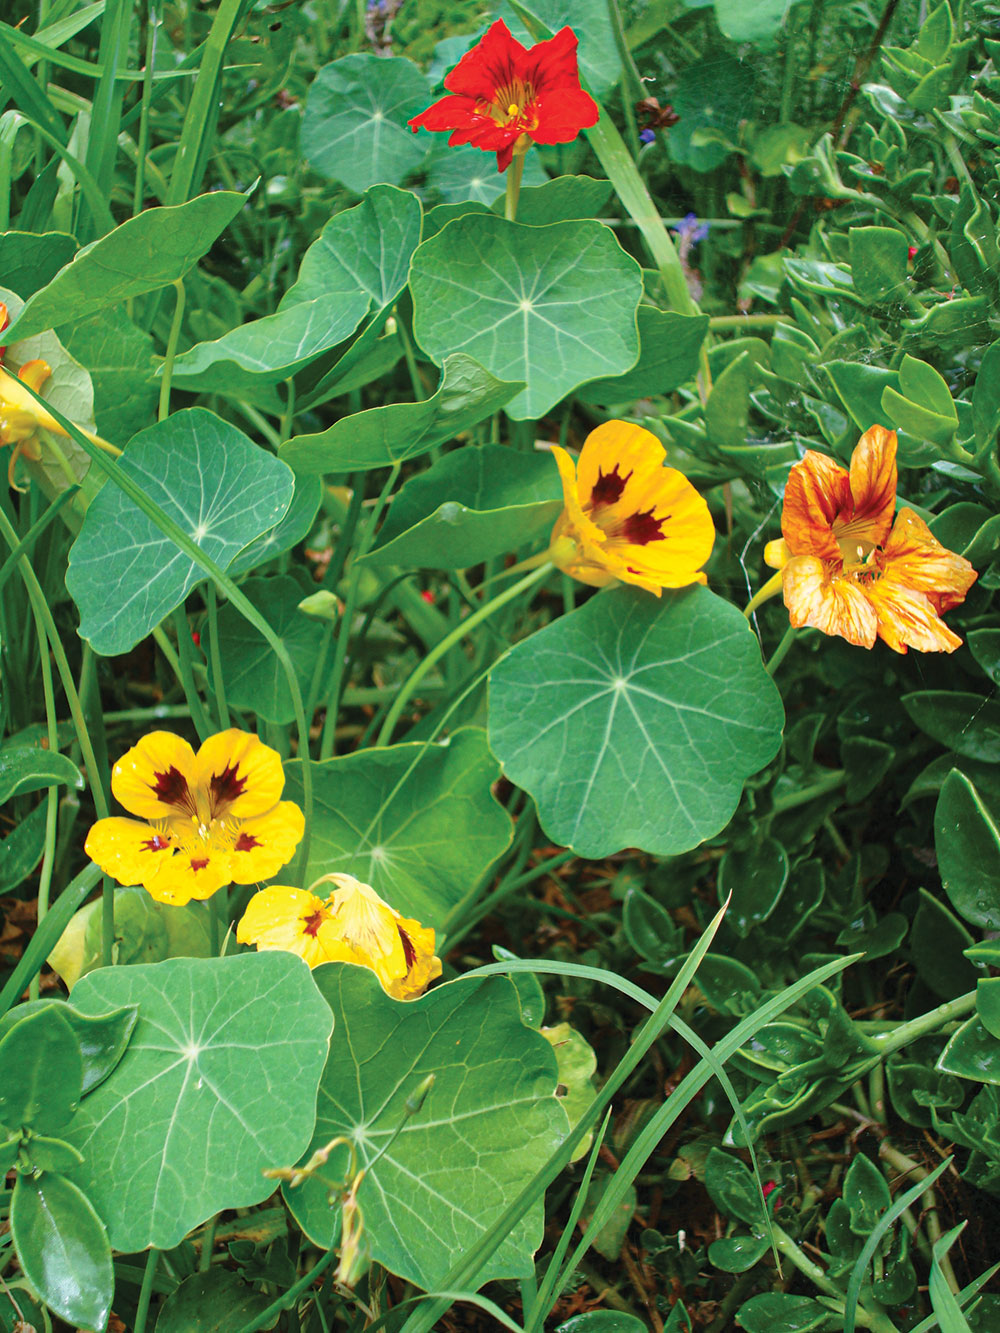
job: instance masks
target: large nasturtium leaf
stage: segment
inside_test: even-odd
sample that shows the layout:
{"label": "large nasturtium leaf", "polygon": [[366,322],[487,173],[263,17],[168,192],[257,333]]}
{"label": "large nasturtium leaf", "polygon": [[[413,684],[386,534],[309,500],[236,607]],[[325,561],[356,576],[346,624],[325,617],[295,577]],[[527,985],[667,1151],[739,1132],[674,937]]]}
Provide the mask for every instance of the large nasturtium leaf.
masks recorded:
{"label": "large nasturtium leaf", "polygon": [[308,535],[315,520],[322,496],[322,481],[319,477],[296,475],[293,499],[280,522],[239,552],[227,571],[233,576],[242,574],[289,550]]}
{"label": "large nasturtium leaf", "polygon": [[[280,521],[291,503],[295,481],[287,466],[254,444],[238,429],[203,408],[180,410],[132,439],[118,464],[224,570],[241,550]],[[144,637],[182,601],[200,577],[200,570],[119,487],[109,481],[92,502],[70,553],[66,584],[80,611],[80,633],[99,654],[123,653]]]}
{"label": "large nasturtium leaf", "polygon": [[197,197],[179,206],[150,208],[121,224],[113,231],[79,250],[46,286],[32,296],[10,327],[11,340],[25,338],[71,320],[85,318],[106,307],[160,288],[183,277],[229,225],[246,202],[246,195],[230,191],[218,191]]}
{"label": "large nasturtium leaf", "polygon": [[745,779],[773,757],[781,740],[783,710],[778,692],[762,665],[758,643],[740,611],[705,588],[697,586],[655,597],[641,590],[621,587],[604,592],[517,645],[491,670],[489,702],[490,743],[507,776],[534,796],[542,828],[554,840],[594,860],[631,845],[660,855],[677,855],[723,829],[736,809]]}
{"label": "large nasturtium leaf", "polygon": [[[568,1133],[567,1117],[556,1095],[557,1064],[549,1042],[522,1022],[516,989],[503,977],[459,979],[409,1003],[389,998],[369,969],[329,963],[315,970],[314,978],[334,1013],[334,1035],[320,1088],[319,1115],[310,1152],[342,1134],[354,1148],[356,1171],[381,1154],[358,1190],[365,1240],[375,1261],[427,1290],[438,1286],[450,1268],[510,1204]],[[496,1277],[523,1277],[532,1271],[532,1256],[543,1238],[541,1198],[497,1248],[475,1285]],[[328,1203],[328,1189],[317,1181],[282,1191],[294,1216],[311,1240],[323,1248],[334,1242],[340,1211]],[[408,1115],[406,1105],[430,1073],[435,1079],[418,1110]],[[346,1147],[331,1157],[327,1175],[349,1170]]]}
{"label": "large nasturtium leaf", "polygon": [[282,298],[279,309],[324,296],[336,295],[348,302],[359,289],[368,294],[376,310],[389,305],[406,284],[411,255],[420,241],[422,209],[419,199],[411,192],[388,185],[376,185],[368,190],[360,203],[333,216],[303,256],[296,281]]}
{"label": "large nasturtium leaf", "polygon": [[748,114],[754,83],[753,67],[730,56],[699,60],[682,71],[671,91],[671,102],[681,121],[671,129],[668,141],[670,155],[675,162],[690,166],[700,172],[708,172],[721,163],[731,150],[729,145],[738,142],[739,123]]}
{"label": "large nasturtium leaf", "polygon": [[641,270],[601,222],[581,220],[534,228],[497,217],[478,215],[457,218],[416,249],[410,281],[414,304],[414,331],[419,344],[438,365],[455,350],[468,353],[501,378],[526,381],[526,388],[506,408],[515,419],[537,418],[585,380],[622,374],[635,364],[639,348],[636,313],[642,287]]}
{"label": "large nasturtium leaf", "polygon": [[301,147],[305,157],[317,172],[359,193],[380,182],[396,184],[421,163],[428,149],[427,136],[414,135],[406,123],[432,101],[429,81],[409,59],[376,56],[372,54],[352,54],[321,67],[309,91],[302,120]]}
{"label": "large nasturtium leaf", "polygon": [[93,383],[94,403],[98,432],[122,447],[135,433],[154,421],[158,390],[154,377],[156,363],[152,338],[128,319],[123,312],[104,310],[87,319],[61,325],[57,333],[67,349],[87,370]]}
{"label": "large nasturtium leaf", "polygon": [[600,404],[623,403],[642,397],[671,392],[691,378],[697,370],[700,350],[708,329],[708,316],[687,315],[663,311],[651,306],[641,305],[638,311],[640,350],[639,360],[633,369],[621,376],[596,380],[581,386],[576,396],[583,401]]}
{"label": "large nasturtium leaf", "polygon": [[994,763],[1000,761],[1000,705],[990,696],[984,696],[970,692],[950,690],[923,690],[904,695],[901,701],[912,721],[924,732],[946,747],[969,759]]}
{"label": "large nasturtium leaf", "polygon": [[238,326],[218,339],[198,344],[176,359],[172,376],[177,387],[238,396],[247,389],[268,386],[290,377],[352,334],[368,312],[370,302],[367,294],[358,287],[349,295],[327,295],[286,307],[274,314]]}
{"label": "large nasturtium leaf", "polygon": [[[459,203],[471,200],[488,206],[506,193],[506,175],[498,171],[495,154],[487,153],[471,145],[445,146],[432,161],[427,172],[428,187],[437,192],[444,203]],[[529,153],[525,159],[522,186],[541,186],[547,178],[536,154]]]}
{"label": "large nasturtium leaf", "polygon": [[393,503],[374,549],[367,558],[370,563],[447,569],[465,568],[547,536],[562,508],[562,491],[557,469],[551,454],[525,454],[497,445],[463,448],[444,455],[432,468],[408,481]]}
{"label": "large nasturtium leaf", "polygon": [[74,1006],[85,1014],[102,1014],[124,1005],[138,1005],[139,1019],[124,1057],[106,1080],[82,1104],[65,1136],[84,1156],[84,1164],[72,1173],[107,1226],[112,1246],[125,1252],[175,1246],[191,1228],[221,1209],[253,1206],[274,1189],[262,1169],[296,1162],[311,1138],[315,1121],[316,1092],[327,1053],[332,1018],[304,963],[291,953],[268,951],[218,959],[171,959],[157,964],[101,969],[82,978],[72,993]]}
{"label": "large nasturtium leaf", "polygon": [[470,356],[458,353],[444,358],[441,385],[432,397],[417,403],[388,404],[341,418],[323,432],[295,436],[280,447],[279,456],[299,473],[322,473],[373,468],[417,457],[474,426],[510,402],[523,386],[523,382],[508,382],[497,378]]}
{"label": "large nasturtium leaf", "polygon": [[0,232],[0,271],[7,280],[14,281],[19,295],[26,300],[50,281],[60,269],[70,262],[77,248],[76,239],[64,232],[35,233],[16,231]]}
{"label": "large nasturtium leaf", "polygon": [[794,0],[756,0],[749,5],[743,0],[715,0],[716,18],[722,33],[733,42],[749,42],[759,45],[772,45]]}
{"label": "large nasturtium leaf", "polygon": [[[313,764],[313,826],[306,882],[328,872],[348,873],[369,884],[397,911],[439,931],[450,910],[474,889],[480,877],[509,844],[512,832],[511,821],[490,790],[500,773],[480,728],[461,728],[443,744],[407,743],[365,750]],[[301,763],[294,760],[286,766],[285,798],[302,803]]]}
{"label": "large nasturtium leaf", "polygon": [[[280,724],[294,722],[295,714],[290,688],[282,664],[270,645],[259,632],[230,602],[218,614],[219,646],[227,699],[234,708],[247,710],[264,720]],[[291,659],[302,698],[306,696],[323,639],[331,632],[329,624],[298,611],[298,604],[308,593],[297,580],[289,575],[270,578],[252,578],[243,583],[243,590],[282,641]]]}

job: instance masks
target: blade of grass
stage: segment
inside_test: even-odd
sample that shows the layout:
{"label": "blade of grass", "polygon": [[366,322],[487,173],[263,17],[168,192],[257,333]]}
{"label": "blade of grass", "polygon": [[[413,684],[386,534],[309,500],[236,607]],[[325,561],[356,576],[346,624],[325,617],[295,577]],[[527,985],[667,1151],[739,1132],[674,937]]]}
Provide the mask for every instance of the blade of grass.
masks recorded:
{"label": "blade of grass", "polygon": [[[992,1266],[957,1293],[956,1299],[960,1307],[967,1306],[979,1292],[1000,1270],[1000,1261]],[[933,1333],[933,1330],[940,1328],[940,1321],[936,1313],[929,1316],[912,1329],[909,1333]]]}
{"label": "blade of grass", "polygon": [[218,87],[227,47],[243,12],[247,0],[222,0],[213,20],[209,35],[204,45],[199,71],[188,107],[171,176],[167,204],[185,203],[198,189],[213,139],[219,108]]}

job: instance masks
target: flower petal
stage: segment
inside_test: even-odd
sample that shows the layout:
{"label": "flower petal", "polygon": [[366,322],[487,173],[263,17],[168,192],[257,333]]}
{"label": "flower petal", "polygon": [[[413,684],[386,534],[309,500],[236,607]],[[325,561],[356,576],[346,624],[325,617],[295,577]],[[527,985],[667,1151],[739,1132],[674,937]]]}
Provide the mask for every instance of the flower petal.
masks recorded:
{"label": "flower petal", "polygon": [[179,736],[165,731],[154,731],[145,736],[116,763],[112,771],[112,791],[118,801],[132,813],[148,819],[160,819],[174,815],[189,816],[196,812],[194,789],[196,782],[195,756],[191,746]]}
{"label": "flower petal", "polygon": [[208,795],[212,817],[227,816],[244,819],[263,814],[279,801],[284,785],[284,775],[280,754],[262,743],[257,736],[237,729],[230,729],[209,737],[200,747],[196,757],[196,778],[199,788]]}
{"label": "flower petal", "polygon": [[879,636],[896,652],[905,654],[909,646],[920,652],[952,652],[962,644],[962,639],[951,631],[940,618],[929,597],[923,593],[894,583],[884,577],[869,588],[869,597],[877,617]]}
{"label": "flower petal", "polygon": [[853,513],[845,515],[854,525],[861,519],[871,533],[870,539],[874,545],[881,545],[890,531],[896,500],[897,476],[897,437],[895,432],[876,425],[865,432],[852,453],[849,476]]}
{"label": "flower petal", "polygon": [[480,40],[464,55],[456,66],[444,79],[444,85],[449,91],[493,103],[498,90],[519,78],[525,79],[528,51],[512,34],[503,20],[496,20]]}
{"label": "flower petal", "polygon": [[782,518],[782,534],[793,556],[807,555],[829,560],[840,560],[840,551],[833,533],[833,520],[843,512],[850,512],[852,502],[848,473],[831,458],[811,450],[791,468],[785,490]]}
{"label": "flower petal", "polygon": [[[612,419],[600,425],[587,436],[580,454],[576,471],[576,488],[580,504],[590,512],[622,505],[629,510],[637,509],[652,477],[660,470],[666,454],[661,442],[649,431],[632,423]],[[553,446],[553,453],[563,453],[557,446]]]}
{"label": "flower petal", "polygon": [[325,927],[321,932],[323,946],[331,960],[360,963],[374,970],[386,992],[400,999],[410,998],[422,992],[433,978],[440,974],[440,961],[434,957],[434,931],[415,922],[403,919],[369,886],[348,875],[333,874],[324,878],[337,886],[327,903],[330,909],[329,931]]}
{"label": "flower petal", "polygon": [[849,578],[839,577],[821,560],[812,556],[796,556],[783,568],[782,575],[784,602],[789,611],[790,624],[796,628],[806,626],[815,628],[826,634],[843,637],[856,646],[873,647],[877,634],[877,620],[875,611],[861,585]]}
{"label": "flower petal", "polygon": [[192,899],[204,900],[232,881],[229,852],[206,845],[177,851],[144,886],[156,901],[175,905],[184,905]]}
{"label": "flower petal", "polygon": [[84,846],[85,853],[105,872],[125,886],[139,885],[146,886],[159,872],[164,863],[169,860],[173,852],[174,842],[170,835],[146,823],[121,817],[111,817],[97,821],[89,831]]}
{"label": "flower petal", "polygon": [[289,886],[273,885],[258,892],[250,900],[236,930],[237,941],[246,944],[254,944],[260,950],[284,950],[299,954],[311,968],[329,960],[322,946],[320,932],[328,914],[323,901],[307,891]]}
{"label": "flower petal", "polygon": [[902,508],[898,515],[884,547],[880,562],[884,570],[883,582],[930,594],[940,610],[945,611],[961,603],[979,574],[968,560],[944,547],[933,535],[922,519],[909,508]]}
{"label": "flower petal", "polygon": [[280,802],[265,814],[240,822],[231,854],[231,870],[233,882],[240,884],[247,884],[269,879],[291,860],[304,832],[304,815],[295,802]]}

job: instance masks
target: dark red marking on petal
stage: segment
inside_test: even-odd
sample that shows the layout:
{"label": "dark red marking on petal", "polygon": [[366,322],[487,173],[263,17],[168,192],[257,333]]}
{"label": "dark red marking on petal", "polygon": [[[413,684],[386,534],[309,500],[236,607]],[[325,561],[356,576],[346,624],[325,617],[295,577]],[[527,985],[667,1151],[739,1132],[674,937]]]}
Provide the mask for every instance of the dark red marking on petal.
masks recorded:
{"label": "dark red marking on petal", "polygon": [[262,845],[261,841],[246,832],[241,832],[236,841],[234,850],[242,852],[247,852]]}
{"label": "dark red marking on petal", "polygon": [[663,538],[662,526],[668,516],[660,519],[654,518],[652,509],[647,511],[641,511],[627,517],[622,524],[622,535],[628,543],[638,545],[646,545]]}
{"label": "dark red marking on petal", "polygon": [[156,834],[150,839],[146,840],[141,844],[143,848],[152,852],[160,851],[170,847],[170,839],[160,834]]}
{"label": "dark red marking on petal", "polygon": [[302,919],[303,930],[305,934],[315,938],[318,934],[320,928],[323,923],[325,914],[322,909],[318,909]]}
{"label": "dark red marking on petal", "polygon": [[222,806],[230,804],[243,794],[247,784],[247,778],[238,776],[238,764],[227,765],[220,773],[214,773],[210,780],[210,793],[213,812],[217,810]]}
{"label": "dark red marking on petal", "polygon": [[190,794],[186,778],[176,767],[172,766],[164,772],[155,773],[155,782],[149,785],[158,799],[165,803],[187,809],[190,805]]}
{"label": "dark red marking on petal", "polygon": [[631,471],[623,477],[619,473],[617,462],[609,474],[601,471],[593,488],[591,496],[591,505],[595,508],[604,505],[611,505],[617,502],[623,493],[627,482],[632,475]]}
{"label": "dark red marking on petal", "polygon": [[209,858],[192,858],[190,861],[190,867],[192,871],[197,872],[206,868],[209,864]]}
{"label": "dark red marking on petal", "polygon": [[417,958],[417,953],[412,941],[407,933],[401,927],[397,926],[397,930],[403,947],[405,961],[408,971],[412,968]]}

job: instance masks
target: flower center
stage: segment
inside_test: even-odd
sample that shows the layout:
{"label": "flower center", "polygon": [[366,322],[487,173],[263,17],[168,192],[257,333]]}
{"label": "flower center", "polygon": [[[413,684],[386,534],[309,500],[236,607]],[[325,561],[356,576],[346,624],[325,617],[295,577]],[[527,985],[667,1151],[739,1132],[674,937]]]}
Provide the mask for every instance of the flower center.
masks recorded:
{"label": "flower center", "polygon": [[535,130],[538,125],[538,116],[531,111],[535,98],[535,91],[533,85],[512,78],[510,82],[496,88],[492,102],[484,100],[477,104],[477,113],[491,118],[497,125],[505,127],[515,126],[523,130]]}

